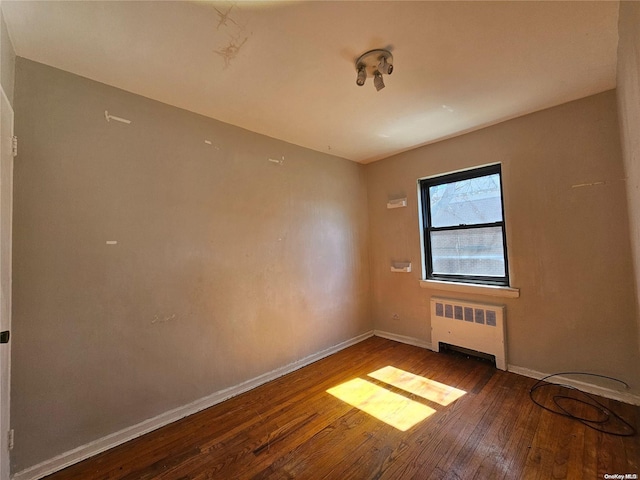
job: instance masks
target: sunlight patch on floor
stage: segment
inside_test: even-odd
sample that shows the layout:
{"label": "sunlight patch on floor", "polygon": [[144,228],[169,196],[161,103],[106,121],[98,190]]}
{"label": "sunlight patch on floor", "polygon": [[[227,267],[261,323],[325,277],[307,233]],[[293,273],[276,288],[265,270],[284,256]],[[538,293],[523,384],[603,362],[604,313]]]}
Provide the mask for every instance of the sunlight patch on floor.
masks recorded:
{"label": "sunlight patch on floor", "polygon": [[369,376],[383,382],[441,405],[446,406],[463,396],[467,393],[462,390],[419,376],[391,366],[387,366],[369,374]]}
{"label": "sunlight patch on floor", "polygon": [[355,378],[328,390],[327,393],[402,431],[406,431],[434,413],[434,409],[388,390],[375,384],[359,378]]}
{"label": "sunlight patch on floor", "polygon": [[458,389],[433,380],[410,373],[395,367],[387,366],[369,374],[369,376],[376,379],[405,391],[439,404],[445,407],[458,399],[467,393],[463,390]]}

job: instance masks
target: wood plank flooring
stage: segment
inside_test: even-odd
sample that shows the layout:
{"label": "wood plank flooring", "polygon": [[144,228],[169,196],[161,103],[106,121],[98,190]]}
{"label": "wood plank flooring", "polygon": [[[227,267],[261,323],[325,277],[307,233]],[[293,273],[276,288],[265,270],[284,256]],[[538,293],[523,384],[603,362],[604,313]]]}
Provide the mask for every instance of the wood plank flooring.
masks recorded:
{"label": "wood plank flooring", "polygon": [[[640,436],[620,437],[600,433],[576,421],[547,412],[530,401],[528,393],[535,380],[501,371],[476,360],[436,353],[373,336],[367,340],[286,376],[49,476],[49,480],[129,479],[349,479],[603,479],[605,473],[640,474]],[[327,390],[357,378],[378,386],[382,396],[391,392],[435,410],[433,414],[406,431],[401,431],[330,394]],[[464,395],[446,406],[400,387],[372,378],[369,374],[387,365],[465,391]],[[640,408],[604,399],[604,403],[638,428]],[[553,393],[542,388],[540,398],[548,402]],[[376,398],[365,398],[368,409],[376,406]],[[583,415],[591,414],[586,406]]]}

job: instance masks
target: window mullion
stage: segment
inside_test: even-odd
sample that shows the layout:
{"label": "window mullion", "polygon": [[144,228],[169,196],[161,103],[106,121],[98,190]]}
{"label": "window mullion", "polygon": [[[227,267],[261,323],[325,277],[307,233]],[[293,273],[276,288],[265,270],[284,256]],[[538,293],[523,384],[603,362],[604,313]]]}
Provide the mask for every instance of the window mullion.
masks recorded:
{"label": "window mullion", "polygon": [[494,222],[478,224],[464,224],[451,226],[439,227],[427,227],[431,231],[442,231],[461,230],[481,228],[494,227],[500,227],[504,228],[504,220],[499,222]]}

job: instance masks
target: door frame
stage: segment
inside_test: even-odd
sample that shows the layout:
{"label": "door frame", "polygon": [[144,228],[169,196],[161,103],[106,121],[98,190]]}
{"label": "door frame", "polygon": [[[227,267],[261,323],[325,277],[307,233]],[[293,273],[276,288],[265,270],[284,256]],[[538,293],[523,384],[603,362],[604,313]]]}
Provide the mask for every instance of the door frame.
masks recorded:
{"label": "door frame", "polygon": [[[3,266],[0,258],[0,289],[6,278],[7,291],[0,293],[0,302],[7,303],[6,310],[4,305],[0,304],[0,317],[4,309],[7,313],[6,318],[0,318],[0,330],[11,330],[12,271],[12,229],[13,207],[13,160],[14,111],[1,85],[0,86],[0,122],[9,121],[9,133],[8,138],[3,137],[4,124],[0,130],[0,175],[2,171],[2,165],[6,160],[4,156],[8,156],[8,184],[3,184],[0,176],[0,209],[5,210],[1,200],[5,195],[5,189],[9,188],[9,218],[0,220],[0,252],[8,247],[8,264]],[[10,480],[10,460],[9,443],[10,421],[10,386],[11,364],[11,341],[0,345],[0,480]],[[8,245],[3,245],[3,239],[7,239]],[[8,228],[8,237],[4,229]]]}

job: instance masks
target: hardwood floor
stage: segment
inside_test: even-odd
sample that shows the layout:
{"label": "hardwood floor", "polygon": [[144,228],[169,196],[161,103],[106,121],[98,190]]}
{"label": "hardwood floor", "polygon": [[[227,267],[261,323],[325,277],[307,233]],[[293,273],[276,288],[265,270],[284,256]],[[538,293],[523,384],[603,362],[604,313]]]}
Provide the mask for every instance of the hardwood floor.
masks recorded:
{"label": "hardwood floor", "polygon": [[[640,474],[640,436],[622,437],[602,434],[575,421],[545,411],[530,401],[528,393],[535,380],[501,371],[475,360],[437,353],[374,337],[279,379],[49,476],[48,480],[95,479],[415,479],[603,479],[605,474]],[[346,399],[388,420],[398,417],[406,421],[407,411],[434,412],[404,432],[326,392],[340,385]],[[640,408],[604,399],[604,403],[638,428]],[[385,369],[391,376],[382,381],[368,375],[389,365],[408,373]],[[541,400],[549,401],[553,394],[550,389],[540,389]],[[447,405],[456,392],[447,386],[467,392]],[[397,400],[395,411],[385,411],[378,402],[387,407]],[[362,385],[375,394],[361,394]],[[583,406],[585,417],[592,414],[587,406]],[[405,403],[416,407],[408,411]]]}

